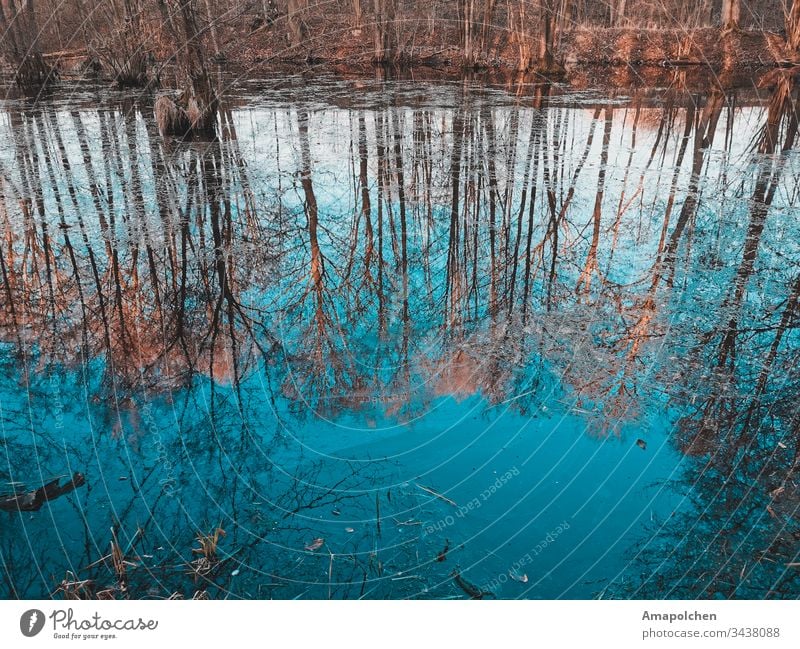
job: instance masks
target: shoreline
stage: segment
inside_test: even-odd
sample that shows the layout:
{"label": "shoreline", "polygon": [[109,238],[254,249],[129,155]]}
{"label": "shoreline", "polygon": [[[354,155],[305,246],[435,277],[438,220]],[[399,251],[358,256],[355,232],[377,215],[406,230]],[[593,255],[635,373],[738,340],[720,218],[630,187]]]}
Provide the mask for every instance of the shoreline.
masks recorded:
{"label": "shoreline", "polygon": [[[475,65],[465,66],[457,38],[429,41],[400,52],[396,66],[406,68],[430,68],[458,76],[468,73],[493,73],[511,76],[535,74],[556,79],[573,66],[654,66],[670,68],[702,67],[725,75],[742,68],[765,67],[782,67],[800,63],[800,56],[793,61],[786,56],[787,47],[784,35],[778,32],[734,30],[725,32],[717,28],[700,28],[689,30],[625,28],[577,28],[560,34],[552,55],[557,65],[548,69],[541,69],[535,64],[523,71],[518,69],[516,53],[508,38],[498,39],[487,50],[487,55],[478,58]],[[331,45],[321,36],[310,39],[308,46],[286,48],[270,39],[258,38],[253,34],[223,48],[226,62],[262,69],[285,66],[301,68],[322,64],[332,67],[348,66],[354,69],[370,70],[376,68],[371,47],[361,39],[361,30],[342,29],[335,32],[333,36],[346,35]]]}
{"label": "shoreline", "polygon": [[[716,28],[700,28],[691,30],[611,29],[578,28],[560,35],[554,53],[557,69],[543,71],[533,68],[523,71],[517,69],[512,48],[507,43],[494,46],[487,57],[478,60],[474,66],[464,66],[459,46],[430,43],[417,46],[391,65],[373,63],[369,43],[364,42],[357,30],[349,30],[351,38],[338,40],[334,45],[320,46],[321,36],[309,41],[309,47],[291,48],[280,46],[280,38],[254,32],[226,43],[213,65],[219,69],[239,71],[255,77],[282,73],[296,75],[332,74],[344,78],[393,78],[411,80],[455,80],[472,79],[492,84],[511,85],[560,82],[576,88],[599,87],[632,88],[675,84],[675,75],[683,77],[678,84],[687,89],[703,89],[710,84],[724,88],[751,87],[754,79],[773,69],[800,66],[800,57],[795,62],[785,56],[786,44],[781,32],[723,31]],[[92,68],[93,60],[85,49],[43,53],[44,58],[66,79],[93,78],[113,83],[108,70]],[[154,90],[172,88],[169,53],[156,57],[156,67],[161,73],[161,80]]]}

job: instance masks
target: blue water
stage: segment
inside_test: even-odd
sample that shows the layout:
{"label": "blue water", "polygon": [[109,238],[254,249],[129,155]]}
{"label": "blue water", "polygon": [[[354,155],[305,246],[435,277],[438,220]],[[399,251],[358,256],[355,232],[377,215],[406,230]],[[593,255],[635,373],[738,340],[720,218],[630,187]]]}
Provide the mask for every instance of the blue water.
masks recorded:
{"label": "blue water", "polygon": [[[0,593],[3,597],[464,598],[472,585],[484,598],[725,597],[793,596],[795,576],[783,567],[799,552],[794,488],[773,476],[791,474],[796,350],[792,289],[799,253],[792,220],[797,162],[793,151],[766,157],[750,148],[767,116],[766,97],[720,101],[713,143],[701,148],[692,131],[680,154],[689,101],[712,106],[713,97],[640,101],[551,87],[548,101],[461,85],[369,84],[357,92],[346,81],[302,87],[244,86],[225,105],[220,142],[166,143],[156,132],[149,105],[106,96],[95,105],[80,95],[31,107],[7,100],[1,109],[2,152],[3,293],[0,398],[0,494],[23,493],[80,471],[87,484],[32,511],[0,511]],[[761,199],[756,178],[763,171],[779,190]],[[216,549],[204,554],[200,537],[216,533]],[[109,557],[114,547],[126,561],[122,570]],[[767,546],[771,561],[752,559]]]}

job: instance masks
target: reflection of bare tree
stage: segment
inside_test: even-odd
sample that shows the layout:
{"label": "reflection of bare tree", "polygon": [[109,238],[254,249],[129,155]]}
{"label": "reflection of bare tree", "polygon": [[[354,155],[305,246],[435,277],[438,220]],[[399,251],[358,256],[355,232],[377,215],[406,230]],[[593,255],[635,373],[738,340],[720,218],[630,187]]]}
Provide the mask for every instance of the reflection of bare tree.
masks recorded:
{"label": "reflection of bare tree", "polygon": [[14,78],[17,85],[24,89],[35,90],[52,80],[58,73],[45,62],[40,44],[41,35],[37,20],[34,0],[1,0],[0,5],[0,30],[3,53],[13,65],[15,74]]}
{"label": "reflection of bare tree", "polygon": [[797,558],[799,542],[792,530],[797,526],[800,501],[793,485],[798,467],[797,413],[794,394],[797,384],[793,346],[786,337],[796,321],[799,283],[795,273],[782,290],[789,293],[770,314],[762,312],[744,298],[753,279],[771,208],[784,175],[788,153],[797,140],[797,109],[792,75],[781,72],[774,75],[774,89],[754,150],[756,171],[746,211],[746,221],[740,259],[736,260],[709,328],[699,334],[686,333],[687,342],[697,336],[682,372],[672,374],[679,379],[677,394],[685,413],[678,421],[677,443],[685,453],[705,459],[689,471],[698,497],[667,526],[670,550],[666,557],[655,545],[643,548],[640,556],[648,571],[639,593],[657,592],[679,597],[689,593],[712,597],[788,597],[797,587],[797,572],[790,567]]}
{"label": "reflection of bare tree", "polygon": [[[791,521],[797,460],[795,383],[781,388],[775,376],[791,365],[799,286],[788,252],[759,267],[775,207],[792,206],[793,195],[781,193],[797,128],[792,74],[782,72],[757,139],[753,179],[743,173],[730,137],[715,136],[727,104],[727,134],[737,116],[721,88],[697,98],[675,92],[667,104],[566,105],[550,85],[497,106],[469,85],[461,89],[456,108],[405,106],[397,94],[374,108],[272,107],[251,121],[272,120],[279,145],[270,148],[246,114],[220,107],[218,141],[188,145],[162,141],[148,111],[128,102],[91,112],[10,111],[13,143],[0,169],[2,341],[22,356],[38,341],[26,368],[36,396],[45,370],[81,376],[108,453],[140,453],[153,477],[137,480],[137,497],[159,506],[145,513],[140,502],[115,513],[115,549],[89,578],[133,588],[156,575],[176,579],[165,559],[138,562],[160,532],[181,541],[181,571],[191,565],[194,590],[224,589],[238,560],[224,550],[264,559],[263,537],[279,539],[328,562],[325,595],[368,594],[382,559],[358,553],[377,541],[379,512],[351,551],[314,545],[326,535],[303,516],[358,501],[359,512],[376,509],[375,499],[345,496],[340,488],[366,489],[374,477],[349,466],[340,473],[289,454],[275,433],[267,462],[298,468],[284,474],[251,455],[265,423],[299,413],[358,417],[366,426],[419,413],[436,398],[479,399],[533,413],[544,381],[555,383],[578,412],[597,417],[599,433],[618,431],[666,402],[680,412],[676,445],[691,456],[707,458],[716,475],[702,490],[721,489],[757,519],[764,495],[782,489],[771,510]],[[190,505],[165,493],[152,456],[156,429],[179,460],[172,479],[215,494]],[[79,531],[85,564],[107,555],[108,538],[95,548],[91,532]],[[741,235],[727,223],[738,190],[748,197]],[[269,492],[273,507],[267,511],[251,505],[261,497],[241,486],[248,481]],[[293,184],[280,177],[287,149],[295,152]],[[750,289],[757,278],[770,284],[757,310]],[[274,574],[285,576],[286,555],[274,550]],[[212,465],[220,484],[196,483]],[[192,556],[192,539],[202,532],[203,545]],[[148,407],[175,420],[163,426]],[[221,522],[216,498],[232,516]],[[743,463],[749,468],[730,481],[730,472]],[[737,188],[719,179],[737,173]],[[75,571],[65,590],[84,579]],[[743,485],[758,484],[758,500]],[[77,448],[81,463],[95,461]],[[377,508],[389,508],[386,493]]]}

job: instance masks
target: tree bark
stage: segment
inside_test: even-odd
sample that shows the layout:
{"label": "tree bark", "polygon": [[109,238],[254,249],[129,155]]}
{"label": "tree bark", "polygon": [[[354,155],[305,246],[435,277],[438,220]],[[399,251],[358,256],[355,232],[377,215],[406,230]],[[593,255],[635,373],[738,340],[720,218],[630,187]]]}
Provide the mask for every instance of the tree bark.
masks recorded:
{"label": "tree bark", "polygon": [[481,28],[480,45],[481,54],[486,56],[488,52],[487,49],[488,47],[489,35],[491,28],[496,4],[496,0],[485,0],[484,10]]}
{"label": "tree bark", "polygon": [[395,45],[395,8],[396,0],[373,0],[373,5],[375,17],[374,42],[374,61],[377,63],[390,63],[396,58]]}
{"label": "tree bark", "polygon": [[627,0],[612,0],[610,4],[611,14],[611,19],[610,21],[611,27],[621,27],[626,17]]}
{"label": "tree bark", "polygon": [[204,55],[205,51],[205,40],[197,22],[196,0],[168,0],[169,8],[175,18],[173,22],[176,47],[176,59],[180,74],[187,85],[176,102],[162,96],[156,103],[157,120],[162,134],[185,135],[189,133],[211,135],[215,134],[218,105],[218,99],[208,72]]}
{"label": "tree bark", "polygon": [[458,9],[460,33],[463,61],[465,67],[470,67],[474,66],[477,60],[477,52],[475,46],[476,26],[475,22],[476,0],[458,0]]}
{"label": "tree bark", "polygon": [[787,46],[791,53],[796,53],[800,47],[800,0],[793,0],[792,4],[786,19]]}
{"label": "tree bark", "polygon": [[538,57],[539,65],[546,70],[553,68],[555,60],[552,53],[555,40],[555,13],[553,5],[553,0],[539,0],[539,26],[540,24],[539,38]]}
{"label": "tree bark", "polygon": [[55,71],[44,61],[38,43],[39,33],[33,0],[0,0],[0,43],[15,69],[15,82],[20,88],[31,89],[46,85],[55,75]]}
{"label": "tree bark", "polygon": [[299,47],[305,42],[307,35],[307,29],[303,15],[307,5],[307,0],[287,0],[287,23],[289,31],[289,39],[292,47]]}
{"label": "tree bark", "polygon": [[219,57],[221,53],[216,19],[213,10],[212,12],[211,0],[204,0],[207,21],[208,23],[215,57]]}
{"label": "tree bark", "polygon": [[740,25],[741,9],[741,0],[723,0],[721,15],[721,23],[722,29],[726,31],[739,29]]}
{"label": "tree bark", "polygon": [[517,46],[518,56],[517,66],[519,71],[527,71],[530,67],[532,62],[531,39],[527,26],[529,23],[529,17],[526,6],[524,2],[513,2],[508,0],[508,14],[509,28],[513,35]]}

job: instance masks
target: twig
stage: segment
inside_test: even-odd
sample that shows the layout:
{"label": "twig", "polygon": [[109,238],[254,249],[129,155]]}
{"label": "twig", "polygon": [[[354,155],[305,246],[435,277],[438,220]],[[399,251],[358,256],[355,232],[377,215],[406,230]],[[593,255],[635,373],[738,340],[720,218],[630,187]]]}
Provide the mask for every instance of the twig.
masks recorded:
{"label": "twig", "polygon": [[380,514],[379,492],[376,492],[376,520],[377,536],[380,537],[381,535]]}
{"label": "twig", "polygon": [[439,493],[433,490],[418,483],[415,483],[417,487],[443,501],[455,507],[459,507],[454,501]]}
{"label": "twig", "polygon": [[329,559],[328,582],[328,600],[332,599],[332,593],[331,589],[332,579],[332,572],[334,556],[329,549],[330,561]]}

